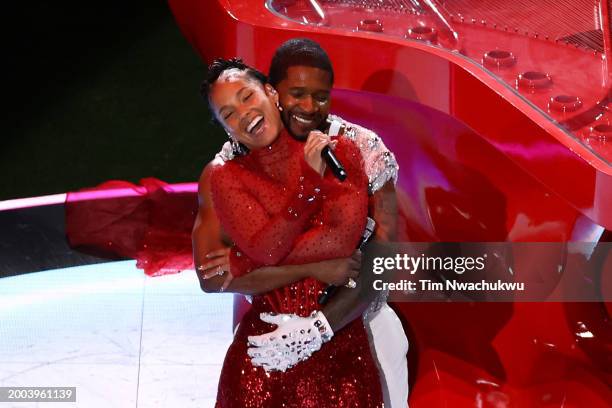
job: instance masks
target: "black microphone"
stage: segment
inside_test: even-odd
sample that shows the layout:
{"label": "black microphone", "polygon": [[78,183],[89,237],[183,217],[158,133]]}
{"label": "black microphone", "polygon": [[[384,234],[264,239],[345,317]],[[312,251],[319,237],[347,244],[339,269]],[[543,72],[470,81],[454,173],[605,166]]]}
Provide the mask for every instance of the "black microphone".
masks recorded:
{"label": "black microphone", "polygon": [[[373,234],[375,228],[376,222],[368,216],[364,233],[357,248],[361,250],[363,249]],[[339,287],[334,285],[329,285],[321,294],[318,299],[318,303],[321,305],[325,305],[328,301],[335,293]]]}
{"label": "black microphone", "polygon": [[332,172],[340,181],[344,181],[347,177],[347,173],[329,146],[325,146],[321,151],[321,155]]}
{"label": "black microphone", "polygon": [[[344,181],[347,177],[347,173],[329,146],[325,146],[321,151],[321,155],[332,172],[340,181]],[[343,129],[344,125],[337,120],[333,120],[328,117],[327,120],[330,124],[328,132],[329,136],[335,136],[340,134]]]}

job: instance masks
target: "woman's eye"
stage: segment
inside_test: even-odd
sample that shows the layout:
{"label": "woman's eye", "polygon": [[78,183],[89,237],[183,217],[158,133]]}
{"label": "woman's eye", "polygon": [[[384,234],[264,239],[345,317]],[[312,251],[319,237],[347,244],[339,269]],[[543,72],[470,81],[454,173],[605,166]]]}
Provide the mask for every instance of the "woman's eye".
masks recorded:
{"label": "woman's eye", "polygon": [[252,92],[248,94],[247,94],[244,99],[244,101],[246,101],[251,97],[253,93]]}

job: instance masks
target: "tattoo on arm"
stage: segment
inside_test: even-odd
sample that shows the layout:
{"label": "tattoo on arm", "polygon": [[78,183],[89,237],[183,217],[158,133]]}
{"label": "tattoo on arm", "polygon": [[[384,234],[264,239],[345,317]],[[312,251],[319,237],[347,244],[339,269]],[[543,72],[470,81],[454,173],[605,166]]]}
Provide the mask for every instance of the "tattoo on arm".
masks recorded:
{"label": "tattoo on arm", "polygon": [[396,192],[392,181],[389,181],[380,189],[373,194],[370,201],[370,213],[376,222],[376,227],[375,238],[379,241],[392,241],[396,239],[397,231],[397,218],[398,210]]}

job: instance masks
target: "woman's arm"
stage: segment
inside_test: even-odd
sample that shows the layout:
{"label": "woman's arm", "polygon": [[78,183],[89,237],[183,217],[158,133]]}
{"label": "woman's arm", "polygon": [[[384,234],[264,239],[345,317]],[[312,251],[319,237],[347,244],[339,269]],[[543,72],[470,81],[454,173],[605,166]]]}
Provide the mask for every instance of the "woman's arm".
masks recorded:
{"label": "woman's arm", "polygon": [[[314,226],[295,237],[295,244],[285,258],[277,261],[285,265],[301,265],[339,258],[348,258],[353,254],[364,230],[367,213],[367,178],[362,168],[361,155],[355,145],[349,141],[340,140],[337,146],[336,153],[340,161],[344,163],[347,170],[347,178],[343,182],[339,181],[329,172],[325,175],[325,179],[320,183],[322,190],[322,217]],[[242,270],[252,270],[263,265],[256,265],[256,261],[243,254],[240,258],[236,258],[236,251],[231,251],[230,256],[230,261],[232,272],[237,265]],[[304,270],[300,269],[304,277],[313,275],[311,268]],[[328,282],[329,276],[321,274],[315,278]]]}
{"label": "woman's arm", "polygon": [[234,162],[225,163],[221,166],[214,167],[211,172],[211,192],[215,210],[224,228],[240,250],[233,251],[234,261],[239,264],[250,263],[259,266],[276,264],[289,253],[296,239],[302,232],[311,215],[319,209],[321,204],[321,177],[305,161],[301,159],[301,175],[297,186],[290,186],[293,190],[284,206],[286,208],[271,216],[247,187],[247,183],[257,183],[256,175],[248,173]]}
{"label": "woman's arm", "polygon": [[[206,272],[215,272],[218,266],[232,274],[229,264],[229,258],[226,250],[231,243],[223,240],[221,229],[217,216],[212,205],[210,189],[210,174],[214,166],[219,165],[223,162],[212,161],[205,168],[200,178],[199,185],[199,209],[192,235],[194,258],[197,274],[202,290],[206,292],[220,292],[226,281],[228,275],[214,275],[210,279],[205,279]],[[244,276],[234,277],[224,291],[252,295],[261,294],[277,288],[285,286],[310,276],[331,283],[340,283],[350,276],[355,277],[358,272],[359,266],[353,263],[350,258],[340,258],[331,260],[302,265],[294,265],[261,267]],[[220,252],[219,256],[211,259],[206,256],[217,251]],[[204,270],[199,270],[200,266],[205,266]]]}
{"label": "woman's arm", "polygon": [[[206,166],[200,178],[198,191],[199,205],[198,212],[192,233],[194,263],[201,288],[206,292],[219,292],[224,283],[225,276],[218,276],[208,279],[204,278],[205,271],[200,271],[201,266],[209,264],[212,260],[205,256],[213,251],[228,247],[231,243],[223,242],[220,224],[211,199],[211,175],[215,167],[223,165],[222,161],[214,160]],[[263,293],[270,290],[287,285],[308,276],[309,266],[300,266],[274,267],[266,267],[258,269],[254,275],[235,278],[227,289],[233,292],[248,294]],[[212,267],[221,266],[225,271],[229,270],[226,258]]]}
{"label": "woman's arm", "polygon": [[[330,178],[320,183],[327,195],[324,200],[323,219],[321,224],[307,231],[297,238],[296,245],[287,258],[297,265],[280,267],[266,267],[260,268],[247,278],[240,276],[232,281],[227,290],[248,294],[262,293],[294,282],[308,276],[312,276],[329,283],[338,283],[345,281],[348,276],[356,276],[358,268],[349,259],[362,233],[367,211],[366,178],[361,166],[361,156],[356,147],[349,142],[345,142],[338,150],[347,167],[349,176],[342,184]],[[262,214],[263,210],[253,197],[240,186],[240,178],[230,170],[217,179],[213,179],[213,187],[219,182],[225,180],[217,194],[221,197],[229,197],[230,206],[239,203],[250,211],[244,218],[239,211],[232,214],[248,227],[249,220],[258,220],[260,232],[272,226],[277,228],[282,227],[286,216],[279,219]],[[237,262],[248,271],[257,267],[257,260],[252,260],[247,250],[232,250],[234,256],[231,269],[225,264],[223,269],[230,269],[234,275]],[[208,193],[210,184],[206,175],[210,172],[205,171],[201,179],[200,188],[201,208],[200,215],[213,212]],[[199,260],[198,254],[204,254],[199,247],[196,232],[199,228],[194,228],[194,247],[196,251],[195,257],[198,266],[203,265],[208,269],[228,262]],[[204,287],[211,291],[218,291],[222,286],[226,278],[220,277],[205,279],[200,275]],[[249,239],[257,239],[257,244],[266,249],[266,241],[269,237],[257,235],[256,231]],[[245,236],[244,231],[234,230],[233,236]],[[261,222],[262,217],[266,222],[262,227]],[[298,191],[305,191],[303,187],[298,187]],[[338,259],[339,253],[346,257]],[[293,219],[287,221],[296,224]],[[220,166],[218,171],[225,171]],[[330,261],[319,261],[326,258]]]}
{"label": "woman's arm", "polygon": [[322,217],[318,225],[308,230],[297,239],[294,247],[284,260],[282,264],[301,264],[340,257],[349,257],[355,250],[364,231],[368,208],[367,178],[363,169],[361,154],[356,146],[348,140],[339,139],[335,152],[338,158],[343,164],[347,172],[347,178],[342,182],[338,181],[329,171],[325,176],[325,188],[326,194],[322,210]]}

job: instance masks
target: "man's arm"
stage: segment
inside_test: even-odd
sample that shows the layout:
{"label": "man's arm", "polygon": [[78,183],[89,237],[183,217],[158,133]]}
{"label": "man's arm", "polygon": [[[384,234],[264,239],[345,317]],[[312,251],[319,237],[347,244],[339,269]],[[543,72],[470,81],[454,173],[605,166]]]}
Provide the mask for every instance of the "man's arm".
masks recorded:
{"label": "man's arm", "polygon": [[[323,308],[323,312],[334,332],[342,328],[355,319],[361,316],[374,299],[377,293],[372,286],[373,273],[361,274],[355,279],[358,285],[356,290],[343,287],[332,297],[327,305]],[[375,240],[381,242],[389,242],[394,240],[396,236],[397,212],[397,202],[394,182],[390,180],[374,193],[369,202],[370,207],[369,214],[376,221]]]}
{"label": "man's arm", "polygon": [[205,166],[199,181],[198,192],[199,208],[192,232],[192,244],[195,269],[199,280],[201,289],[206,292],[217,292],[223,283],[223,278],[220,276],[210,279],[204,279],[198,268],[207,261],[206,254],[226,247],[229,243],[223,242],[220,224],[216,216],[212,203],[210,191],[210,175],[214,167],[218,165],[222,165],[222,161],[215,159]]}
{"label": "man's arm", "polygon": [[[387,148],[381,138],[372,131],[350,123],[345,135],[360,147],[366,171],[369,177],[370,185],[374,191],[369,200],[369,216],[375,220],[376,226],[374,240],[380,242],[390,242],[396,240],[397,226],[397,199],[395,189],[398,167],[394,156]],[[333,297],[323,311],[334,331],[340,329],[363,313],[375,298],[377,293],[372,286],[374,275],[370,271],[360,275],[358,281],[358,290],[343,288]]]}
{"label": "man's arm", "polygon": [[[359,318],[374,299],[377,293],[373,288],[372,283],[375,275],[371,272],[359,274],[357,289],[340,288],[338,293],[334,296],[321,312],[317,312],[308,317],[303,317],[287,314],[273,316],[264,314],[260,317],[264,321],[277,325],[276,330],[257,336],[249,336],[249,347],[247,351],[254,365],[261,366],[267,371],[279,370],[284,371],[307,359],[336,333],[353,320]],[[380,241],[395,240],[395,225],[397,205],[394,185],[392,179],[380,188],[371,198],[370,214],[377,219],[380,227],[374,238]],[[288,341],[307,342],[311,347],[307,350],[299,350],[289,347]]]}

